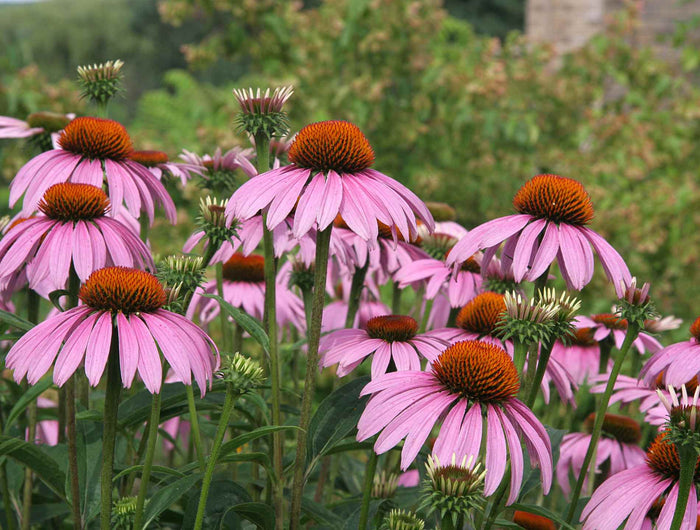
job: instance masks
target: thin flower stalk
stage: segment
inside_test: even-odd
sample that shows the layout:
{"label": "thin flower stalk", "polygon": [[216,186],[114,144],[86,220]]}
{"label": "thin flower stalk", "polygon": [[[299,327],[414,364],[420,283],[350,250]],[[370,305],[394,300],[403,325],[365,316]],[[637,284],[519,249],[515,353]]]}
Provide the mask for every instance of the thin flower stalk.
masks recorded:
{"label": "thin flower stalk", "polygon": [[194,530],[201,530],[203,526],[205,509],[212,479],[221,446],[228,427],[230,417],[236,398],[238,394],[231,383],[227,383],[227,387],[225,399],[221,415],[215,436],[211,453],[207,462],[207,466],[203,480],[195,522]]}
{"label": "thin flower stalk", "polygon": [[374,450],[371,450],[369,456],[365,469],[365,476],[363,488],[363,495],[360,512],[359,523],[358,530],[365,530],[367,526],[369,511],[369,503],[371,496],[377,464],[378,457]]}
{"label": "thin flower stalk", "polygon": [[187,397],[190,425],[191,426],[190,439],[192,440],[199,465],[200,471],[204,472],[206,463],[202,446],[201,438],[198,419],[198,415],[194,399],[194,394],[192,385],[185,385]]}
{"label": "thin flower stalk", "polygon": [[134,529],[142,529],[143,513],[153,462],[158,434],[158,427],[160,422],[161,396],[160,392],[153,394],[151,412],[149,424],[147,448],[136,504],[134,519]]}
{"label": "thin flower stalk", "polygon": [[101,530],[111,530],[112,483],[114,456],[119,398],[122,385],[119,357],[119,341],[116,333],[112,333],[110,350],[107,362],[107,367],[105,399],[103,418],[103,443],[101,477],[101,507],[100,526]]}
{"label": "thin flower stalk", "polygon": [[[267,215],[263,214],[263,240],[265,285],[264,316],[263,320],[267,330],[270,346],[269,356],[272,411],[272,421],[274,425],[281,425],[281,392],[280,388],[281,378],[278,345],[278,337],[276,307],[276,288],[277,262],[275,257],[272,231],[267,228]],[[277,528],[281,529],[284,518],[283,463],[283,435],[279,432],[273,432],[273,468],[276,478],[272,481],[273,497]],[[266,133],[255,134],[256,162],[258,173],[269,171],[269,152],[270,140]]]}
{"label": "thin flower stalk", "polygon": [[567,522],[571,522],[573,518],[583,486],[585,480],[599,440],[601,435],[606,413],[614,387],[616,381],[627,353],[639,333],[640,329],[638,325],[634,323],[630,323],[623,343],[616,356],[605,391],[602,397],[596,414],[594,426],[591,435],[591,440],[582,465],[581,472],[571,495],[569,509],[566,518]]}
{"label": "thin flower stalk", "polygon": [[[82,528],[81,518],[80,497],[80,488],[77,449],[76,410],[75,406],[76,396],[76,380],[79,374],[73,374],[67,382],[65,395],[66,417],[66,432],[68,447],[68,455],[70,478],[70,485],[72,500],[72,511],[74,522],[74,528],[78,529]],[[71,265],[69,275],[69,290],[68,300],[66,304],[66,309],[70,309],[78,305],[78,292],[80,288],[80,280],[73,265]]]}
{"label": "thin flower stalk", "polygon": [[309,336],[305,384],[301,408],[299,424],[300,429],[297,442],[297,450],[294,468],[290,521],[290,530],[296,530],[300,529],[301,504],[305,479],[307,431],[311,417],[311,407],[315,388],[317,368],[319,364],[319,345],[323,311],[328,263],[328,258],[332,224],[318,233],[317,240],[314,276],[314,297],[312,307],[311,321],[312,325],[309,330]]}
{"label": "thin flower stalk", "polygon": [[679,454],[680,462],[679,491],[670,530],[681,530],[688,502],[688,497],[693,483],[696,464],[698,457],[697,453],[692,446],[677,444],[676,446]]}

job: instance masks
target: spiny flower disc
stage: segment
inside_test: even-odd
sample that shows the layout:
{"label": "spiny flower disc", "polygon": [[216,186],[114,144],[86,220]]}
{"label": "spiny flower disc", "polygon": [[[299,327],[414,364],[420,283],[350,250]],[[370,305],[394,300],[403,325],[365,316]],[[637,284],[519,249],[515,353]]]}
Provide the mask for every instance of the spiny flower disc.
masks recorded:
{"label": "spiny flower disc", "polygon": [[[637,444],[641,439],[641,429],[639,423],[628,417],[620,415],[606,413],[603,422],[603,432],[608,435],[611,436],[621,443],[632,444]],[[585,420],[585,428],[591,433],[595,420],[595,413],[591,413]]]}
{"label": "spiny flower disc", "polygon": [[693,337],[697,340],[700,341],[700,317],[698,317],[693,323],[690,328],[690,332],[692,336]]}
{"label": "spiny flower disc", "polygon": [[79,298],[88,306],[97,310],[128,314],[140,312],[149,313],[161,308],[167,301],[166,294],[162,286],[155,276],[147,272],[125,267],[108,267],[93,272],[82,287],[79,293]]}
{"label": "spiny flower disc", "polygon": [[573,225],[586,225],[593,217],[593,207],[589,196],[582,184],[575,180],[555,175],[546,174],[536,176],[523,185],[517,193],[513,201],[515,209],[522,214],[528,214],[538,218],[543,218],[558,223],[562,222]]}
{"label": "spiny flower disc", "polygon": [[[377,220],[378,228],[378,237],[380,238],[393,240],[392,227],[381,222]],[[406,239],[402,233],[398,229],[394,224],[393,228],[397,236],[397,240],[402,242],[406,242]],[[417,245],[421,244],[422,240],[419,236],[415,236],[415,239],[410,241],[412,244]]]}
{"label": "spiny flower disc", "polygon": [[404,342],[408,341],[414,337],[418,330],[418,324],[416,320],[409,316],[399,315],[385,315],[369,319],[366,324],[366,331],[371,338],[375,338],[390,342]]}
{"label": "spiny flower disc", "polygon": [[104,216],[110,207],[109,199],[102,189],[88,184],[66,183],[61,183],[50,186],[46,191],[38,206],[39,210],[52,219],[63,221],[69,221],[88,220]]}
{"label": "spiny flower disc", "polygon": [[165,152],[154,150],[142,150],[140,151],[132,151],[128,157],[129,159],[147,167],[154,167],[158,165],[168,163],[168,157]]}
{"label": "spiny flower disc", "polygon": [[601,324],[605,327],[612,330],[626,330],[628,326],[628,323],[626,319],[619,318],[618,316],[611,314],[598,314],[591,317],[594,322]]}
{"label": "spiny flower disc", "polygon": [[259,283],[264,282],[264,257],[257,255],[244,256],[242,253],[235,253],[227,262],[223,264],[223,277],[227,280],[233,282],[240,282]]}
{"label": "spiny flower disc", "polygon": [[527,512],[521,511],[515,511],[513,517],[513,522],[527,530],[556,530],[556,525],[548,518]]}
{"label": "spiny flower disc", "polygon": [[594,338],[594,333],[592,328],[588,327],[574,329],[573,333],[570,337],[570,341],[573,345],[582,346],[593,346],[597,344],[597,342]]}
{"label": "spiny flower disc", "polygon": [[501,348],[495,345],[479,341],[462,341],[454,344],[445,350],[432,365],[432,369],[438,380],[450,391],[475,402],[496,403],[515,396],[518,392],[520,385],[517,371],[509,355]]}
{"label": "spiny flower disc", "polygon": [[[647,450],[646,459],[649,466],[651,468],[664,478],[670,478],[674,480],[679,480],[680,468],[680,459],[676,447],[668,438],[670,431],[666,430],[658,434]],[[698,467],[700,463],[700,458],[696,465],[694,479],[695,483],[700,481],[700,475]]]}
{"label": "spiny flower disc", "polygon": [[299,167],[307,168],[318,171],[324,171],[333,170],[339,173],[351,173],[361,171],[371,166],[374,161],[374,153],[368,141],[358,127],[351,123],[344,121],[324,121],[307,125],[298,132],[289,150],[288,155],[289,160]]}
{"label": "spiny flower disc", "polygon": [[456,325],[465,330],[482,336],[487,335],[491,335],[500,320],[502,314],[506,311],[506,307],[503,295],[492,292],[485,292],[480,294],[466,304],[459,312],[456,318]]}
{"label": "spiny flower disc", "polygon": [[128,158],[132,150],[132,142],[125,128],[119,123],[113,120],[91,117],[80,117],[73,120],[65,127],[58,140],[60,147],[65,150],[91,159],[109,159],[118,161]]}

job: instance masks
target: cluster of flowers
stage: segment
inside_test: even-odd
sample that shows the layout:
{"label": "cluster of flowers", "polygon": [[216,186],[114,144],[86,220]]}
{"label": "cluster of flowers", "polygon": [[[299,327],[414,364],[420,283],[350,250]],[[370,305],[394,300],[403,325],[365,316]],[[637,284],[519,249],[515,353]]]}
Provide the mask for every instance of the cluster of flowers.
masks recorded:
{"label": "cluster of flowers", "polygon": [[[663,347],[652,334],[679,326],[678,320],[653,318],[647,285],[639,289],[622,257],[592,228],[593,205],[581,182],[556,175],[538,175],[526,182],[513,198],[515,213],[467,230],[454,221],[449,207],[426,204],[405,186],[372,168],[375,153],[358,127],[345,121],[325,121],[304,126],[291,140],[284,137],[283,107],[293,91],[286,89],[273,92],[236,92],[244,117],[240,125],[252,135],[257,151],[239,148],[202,157],[184,150],[181,162],[171,162],[165,153],[135,150],[124,126],[110,119],[92,117],[0,119],[0,138],[53,133],[52,146],[22,167],[10,185],[10,207],[22,201],[19,213],[7,223],[0,240],[0,307],[12,312],[15,294],[29,290],[47,299],[69,300],[11,345],[4,363],[16,379],[34,385],[49,371],[60,388],[81,368],[93,388],[105,380],[129,389],[138,378],[151,393],[160,394],[164,380],[198,385],[202,397],[222,368],[219,351],[206,331],[222,312],[222,301],[265,323],[270,344],[273,421],[279,421],[276,345],[279,338],[307,337],[307,382],[302,406],[290,519],[295,528],[305,477],[305,433],[318,368],[332,368],[339,378],[370,372],[360,396],[370,396],[357,425],[357,441],[374,440],[374,458],[402,444],[400,466],[404,472],[427,457],[431,508],[458,526],[491,527],[507,506],[519,501],[528,466],[539,468],[542,493],[548,495],[554,478],[569,501],[571,521],[583,487],[593,494],[579,515],[586,529],[695,528],[698,515],[696,413],[700,388],[700,318],[691,327],[691,340]],[[203,242],[203,258],[192,265],[176,260],[158,278],[147,235],[158,205],[173,224],[178,214],[165,185],[173,179],[186,186],[195,175],[220,196],[201,201],[201,228],[186,241],[182,252],[191,253]],[[544,287],[552,279],[577,292],[592,281],[596,257],[620,300],[610,314],[578,315],[579,301]],[[645,452],[638,444],[650,431],[628,415],[607,413],[608,405],[636,403],[657,434]],[[577,404],[588,432],[568,432],[553,450],[551,433],[539,418],[568,431],[574,430]],[[217,280],[193,281],[210,263],[220,270]],[[514,521],[526,528],[538,528],[527,513],[516,512]],[[403,314],[402,290],[415,294],[411,310]],[[43,424],[40,440],[54,444],[59,437]],[[629,348],[636,349],[627,375],[619,375]],[[596,413],[591,401],[580,387],[602,396]],[[406,524],[412,515],[391,512],[386,518]],[[393,293],[391,308],[381,299],[386,285]],[[240,336],[232,342],[234,349],[248,339]],[[224,319],[223,336],[234,323]],[[165,426],[174,434],[180,421]]]}

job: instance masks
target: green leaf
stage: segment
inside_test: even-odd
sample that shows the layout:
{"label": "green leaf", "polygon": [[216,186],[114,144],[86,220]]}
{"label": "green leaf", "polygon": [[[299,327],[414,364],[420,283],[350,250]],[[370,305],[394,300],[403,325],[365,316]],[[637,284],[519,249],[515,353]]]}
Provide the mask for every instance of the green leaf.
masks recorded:
{"label": "green leaf", "polygon": [[45,378],[36,384],[28,388],[28,389],[15,404],[9,414],[5,423],[4,430],[5,435],[9,432],[9,429],[17,419],[35,399],[52,385],[52,382],[50,378]]}
{"label": "green leaf", "polygon": [[244,312],[240,309],[233,306],[217,295],[211,294],[204,294],[203,296],[217,300],[221,308],[230,316],[263,347],[266,352],[269,352],[269,339],[260,321]]}
{"label": "green leaf", "polygon": [[[212,481],[204,512],[203,528],[221,530],[240,529],[240,519],[236,513],[230,510],[231,507],[244,503],[251,503],[252,499],[246,489],[229,479],[224,480],[220,479]],[[199,495],[193,495],[188,502],[186,513],[182,523],[182,529],[193,528],[195,516],[199,502]]]}
{"label": "green leaf", "polygon": [[219,458],[220,458],[235,450],[249,442],[262,437],[266,436],[275,432],[289,430],[296,430],[299,428],[295,426],[264,426],[238,436],[223,444],[220,450]]}
{"label": "green leaf", "polygon": [[0,322],[4,322],[12,327],[19,329],[23,331],[28,331],[34,327],[35,325],[29,321],[17,316],[12,313],[2,310],[0,310]]}
{"label": "green leaf", "polygon": [[275,523],[275,514],[273,508],[266,504],[258,502],[249,502],[239,504],[229,509],[249,521],[253,523],[260,529],[267,530],[274,529]]}
{"label": "green leaf", "polygon": [[[118,413],[118,420],[121,427],[131,427],[143,424],[150,417],[151,405],[153,397],[151,393],[146,389],[142,389],[134,395],[121,403],[120,402]],[[180,404],[184,404],[187,400],[187,396],[184,383],[171,383],[163,385],[161,392],[161,407],[162,411]]]}
{"label": "green leaf", "polygon": [[[158,473],[166,475],[174,476],[180,478],[187,476],[181,472],[168,467],[156,465],[152,465],[151,472],[152,470],[152,474],[158,474]],[[133,472],[139,471],[139,472],[143,469],[144,465],[135,465],[127,468],[118,473],[113,477],[113,481],[115,481],[123,476],[127,475]]]}
{"label": "green leaf", "polygon": [[353,451],[367,451],[372,449],[374,443],[370,441],[359,442],[355,441],[348,441],[346,442],[338,443],[324,453],[324,456],[327,456],[344,452]]}
{"label": "green leaf", "polygon": [[309,424],[308,445],[307,449],[308,461],[315,457],[327,454],[335,444],[342,440],[354,430],[368,400],[368,396],[360,397],[360,391],[370,380],[369,375],[354,380],[334,391],[322,401]]}
{"label": "green leaf", "polygon": [[64,489],[66,477],[59,467],[58,463],[41,450],[40,448],[34,445],[18,439],[6,436],[0,436],[0,456],[5,455],[15,460],[21,464],[29,468],[56,494],[65,501]]}
{"label": "green leaf", "polygon": [[321,504],[315,502],[303,496],[302,501],[302,511],[307,517],[320,524],[328,526],[331,528],[342,528],[345,522],[342,518],[326,508]]}
{"label": "green leaf", "polygon": [[565,529],[574,530],[574,526],[568,523],[557,513],[540,506],[516,503],[509,508],[545,517],[560,525],[560,527]]}
{"label": "green leaf", "polygon": [[157,490],[151,498],[145,508],[144,515],[144,528],[147,528],[150,523],[164,511],[177,501],[195,485],[202,478],[202,474],[197,473],[175,481]]}

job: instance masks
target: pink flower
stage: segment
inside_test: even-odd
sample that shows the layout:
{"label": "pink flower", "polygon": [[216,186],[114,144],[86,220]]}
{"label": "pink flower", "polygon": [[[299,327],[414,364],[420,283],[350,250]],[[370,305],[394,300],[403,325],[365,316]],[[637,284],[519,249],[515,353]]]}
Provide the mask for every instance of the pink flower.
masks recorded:
{"label": "pink flower", "polygon": [[668,433],[664,431],[658,435],[647,450],[645,463],[633,467],[613,475],[596,489],[581,515],[584,530],[616,530],[626,521],[625,528],[636,529],[642,528],[648,513],[654,504],[667,494],[664,504],[656,521],[656,528],[669,529],[677,501],[687,504],[681,528],[688,529],[695,528],[697,520],[697,493],[695,484],[691,483],[689,499],[678,499],[679,487],[680,460],[675,446],[666,438]]}
{"label": "pink flower", "polygon": [[203,396],[207,383],[212,381],[214,370],[219,366],[218,350],[212,340],[196,325],[182,316],[161,308],[167,301],[165,290],[154,276],[143,271],[121,267],[109,267],[94,272],[81,288],[79,296],[83,304],[47,319],[23,335],[10,350],[6,359],[6,367],[13,370],[15,381],[19,382],[26,376],[30,385],[36,384],[55,362],[52,380],[61,387],[83,363],[89,383],[94,387],[99,383],[113,345],[119,357],[122,381],[126,389],[130,387],[137,371],[149,392],[156,393],[160,392],[163,370],[161,354],[182,382],[190,385],[193,374]]}
{"label": "pink flower", "polygon": [[7,232],[0,242],[0,287],[9,284],[15,276],[26,269],[26,276],[30,288],[42,293],[66,288],[72,266],[82,283],[97,269],[114,265],[142,269],[146,268],[155,269],[150,250],[129,228],[116,219],[105,216],[112,206],[102,189],[86,184],[60,183],[52,186],[46,191],[39,205],[41,214],[18,222]]}
{"label": "pink flower", "polygon": [[319,348],[322,357],[320,363],[322,367],[328,367],[338,363],[337,376],[342,377],[350,373],[367,357],[373,354],[371,370],[371,375],[374,379],[386,373],[391,361],[395,364],[397,370],[421,370],[421,358],[434,359],[448,346],[446,341],[423,334],[417,334],[418,324],[412,317],[400,315],[385,315],[370,319],[366,324],[366,329],[343,329],[332,332],[322,338]]}
{"label": "pink flower", "polygon": [[[264,276],[264,257],[257,255],[244,256],[236,252],[223,266],[223,296],[224,300],[235,307],[243,309],[247,314],[262,320],[264,308],[265,285]],[[277,280],[277,321],[280,326],[292,324],[299,329],[305,329],[305,316],[303,302],[289,290],[286,283],[279,278],[285,273],[281,267]],[[203,294],[218,294],[215,280],[206,283],[193,294],[186,316],[191,319],[199,311],[199,320],[202,325],[206,325],[216,318],[220,311],[219,303],[213,299],[204,297]]]}
{"label": "pink flower", "polygon": [[101,187],[106,176],[112,208],[111,216],[118,216],[126,202],[126,209],[135,217],[139,217],[142,210],[147,213],[149,220],[153,222],[155,202],[164,207],[167,218],[174,224],[176,215],[175,205],[163,186],[146,167],[129,159],[132,149],[131,139],[123,126],[115,121],[90,117],[79,117],[70,122],[65,128],[58,139],[59,149],[53,149],[35,157],[22,167],[10,185],[10,207],[14,205],[24,193],[22,215],[27,216],[34,211],[44,193],[51,185],[62,182],[81,183]]}
{"label": "pink flower", "polygon": [[199,168],[195,172],[201,175],[205,180],[209,180],[215,172],[225,172],[231,174],[237,169],[241,169],[249,178],[257,175],[257,171],[254,165],[250,162],[250,158],[254,155],[254,151],[250,148],[246,149],[235,147],[222,154],[221,147],[217,147],[213,155],[206,154],[201,156],[183,149],[183,152],[180,157],[188,167]]}
{"label": "pink flower", "polygon": [[[612,414],[606,414],[603,426],[603,435],[600,439],[596,453],[596,474],[602,474],[601,466],[608,461],[609,476],[636,465],[644,464],[645,453],[638,445],[641,439],[641,430],[639,424],[631,418]],[[586,453],[591,439],[590,433],[582,433],[576,432],[565,435],[560,446],[560,454],[556,469],[558,483],[567,497],[570,495],[569,470],[573,473],[574,480],[578,480]],[[590,429],[595,419],[595,413],[591,413],[585,422],[586,427]],[[589,477],[584,483],[584,489]]]}
{"label": "pink flower", "polygon": [[627,286],[631,280],[630,272],[620,255],[599,235],[585,226],[593,218],[593,209],[589,196],[581,184],[575,180],[554,175],[537,175],[525,184],[517,193],[513,202],[518,214],[492,220],[473,229],[457,243],[447,259],[448,266],[458,266],[479,250],[486,250],[481,268],[486,268],[500,246],[505,242],[502,254],[502,268],[512,267],[515,281],[534,281],[546,271],[556,258],[564,280],[570,289],[580,290],[591,280],[594,268],[593,248],[597,254],[608,277],[615,287],[618,297],[624,294],[623,283]]}
{"label": "pink flower", "polygon": [[472,257],[464,262],[456,275],[452,275],[452,270],[443,260],[431,258],[418,259],[403,265],[394,275],[394,280],[398,282],[400,286],[404,288],[415,282],[424,282],[426,299],[434,299],[439,292],[447,292],[451,307],[462,307],[479,293],[482,285],[482,281],[479,260]]}
{"label": "pink flower", "polygon": [[[576,317],[575,322],[577,326],[588,327],[594,331],[593,339],[600,342],[609,337],[613,340],[615,347],[619,349],[622,345],[628,328],[628,321],[610,313],[592,315],[591,317],[581,315]],[[656,352],[662,348],[661,344],[652,336],[642,331],[634,341],[633,345],[641,355],[647,352],[653,353]]]}
{"label": "pink flower", "polygon": [[64,128],[75,116],[74,114],[62,114],[50,112],[37,112],[29,115],[26,121],[6,116],[0,116],[0,139],[8,139],[27,138],[45,133],[49,134],[57,132]]}
{"label": "pink flower", "polygon": [[189,163],[180,163],[170,161],[167,154],[161,151],[149,150],[142,150],[138,151],[132,151],[129,156],[129,159],[145,167],[160,181],[164,173],[180,179],[182,185],[185,186],[188,180],[192,177],[191,172],[201,176],[205,170],[202,166]]}
{"label": "pink flower", "polygon": [[677,387],[700,375],[700,329],[700,317],[698,317],[690,327],[691,338],[687,341],[675,343],[657,351],[647,362],[642,369],[640,375],[647,384],[654,381],[663,373],[663,382]]}
{"label": "pink flower", "polygon": [[411,370],[385,374],[373,380],[362,390],[361,395],[372,395],[358,423],[357,440],[362,441],[380,432],[373,449],[378,453],[386,452],[405,438],[401,460],[401,469],[406,469],[416,457],[437,421],[443,421],[432,452],[442,461],[451,461],[454,454],[458,460],[471,456],[477,459],[481,451],[483,417],[486,425],[485,496],[494,493],[504,476],[508,457],[511,463],[510,492],[507,502],[511,504],[517,499],[523,476],[523,457],[520,438],[524,439],[531,461],[540,468],[544,494],[550,490],[552,475],[552,458],[550,441],[546,430],[530,410],[516,397],[520,384],[516,368],[507,353],[497,346],[478,341],[457,342],[445,350],[425,372]]}
{"label": "pink flower", "polygon": [[[49,419],[38,421],[36,424],[35,438],[34,443],[39,444],[45,444],[51,446],[55,446],[58,444],[59,434],[59,424],[58,420]],[[50,399],[40,396],[37,399],[37,406],[39,409],[56,408],[57,404]]]}
{"label": "pink flower", "polygon": [[580,385],[586,383],[589,377],[597,376],[599,372],[600,356],[600,347],[598,341],[593,338],[593,330],[589,327],[577,327],[569,338],[569,343],[565,344],[558,340],[554,343],[551,354],[551,358],[563,366],[572,377],[575,382]]}
{"label": "pink flower", "polygon": [[432,230],[434,222],[425,204],[412,192],[396,181],[369,167],[374,162],[374,154],[369,143],[357,127],[345,121],[327,121],[307,125],[296,135],[288,154],[291,165],[260,174],[242,185],[232,196],[226,209],[227,220],[250,218],[262,210],[267,211],[267,227],[273,229],[294,211],[293,235],[300,237],[312,228],[323,230],[340,214],[350,229],[364,239],[373,243],[378,237],[378,221],[396,229],[411,241],[417,236],[416,215]]}

